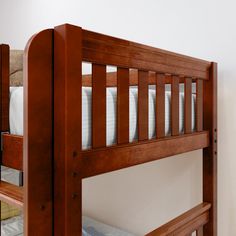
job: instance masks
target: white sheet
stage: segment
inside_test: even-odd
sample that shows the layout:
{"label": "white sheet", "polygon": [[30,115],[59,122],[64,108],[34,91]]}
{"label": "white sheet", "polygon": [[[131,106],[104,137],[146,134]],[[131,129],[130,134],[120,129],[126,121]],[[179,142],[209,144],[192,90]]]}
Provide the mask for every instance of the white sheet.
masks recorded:
{"label": "white sheet", "polygon": [[[23,135],[23,87],[10,87],[10,133],[18,135]],[[107,137],[106,141],[107,147],[116,143],[116,112],[117,96],[117,92],[116,88],[107,88],[107,95],[106,100],[107,104],[106,111],[106,133]],[[87,149],[91,147],[91,107],[92,89],[87,87],[83,87],[82,92],[82,148]],[[138,91],[137,87],[131,87],[129,93],[129,141],[132,142],[137,139],[137,103]],[[149,89],[149,139],[156,137],[155,122],[156,90],[153,87]],[[165,131],[166,135],[169,135],[171,129],[170,124],[171,92],[166,90],[165,97]],[[182,133],[184,128],[184,93],[180,93],[179,100],[179,113],[180,117],[179,121],[180,133]],[[195,130],[195,95],[192,95],[192,129]]]}

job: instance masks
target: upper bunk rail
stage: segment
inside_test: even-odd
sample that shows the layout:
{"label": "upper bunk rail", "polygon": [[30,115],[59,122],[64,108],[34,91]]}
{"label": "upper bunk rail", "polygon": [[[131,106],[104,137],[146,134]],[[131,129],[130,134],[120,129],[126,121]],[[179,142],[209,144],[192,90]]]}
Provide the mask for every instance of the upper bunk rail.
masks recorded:
{"label": "upper bunk rail", "polygon": [[190,77],[195,77],[203,79],[209,79],[209,70],[211,63],[206,61],[193,58],[170,52],[163,50],[124,40],[93,32],[85,30],[82,30],[82,51],[83,55],[82,59],[85,61],[101,64],[115,65],[116,66],[130,68],[136,68],[142,70],[154,71],[159,72],[172,74],[177,75],[182,75]]}

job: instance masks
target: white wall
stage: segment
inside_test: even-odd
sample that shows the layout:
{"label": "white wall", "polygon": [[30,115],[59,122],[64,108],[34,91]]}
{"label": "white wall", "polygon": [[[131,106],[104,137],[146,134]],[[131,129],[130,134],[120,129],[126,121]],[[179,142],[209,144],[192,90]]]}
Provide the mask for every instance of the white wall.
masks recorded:
{"label": "white wall", "polygon": [[[218,191],[219,203],[219,236],[226,236],[236,235],[236,162],[235,153],[236,109],[235,105],[236,77],[236,17],[235,13],[236,3],[232,0],[181,0],[177,1],[159,0],[140,1],[136,0],[116,1],[102,0],[98,1],[86,0],[43,0],[39,1],[33,0],[0,0],[0,42],[8,43],[14,48],[23,48],[30,36],[34,33],[42,29],[66,22],[76,24],[88,29],[158,47],[209,60],[217,61],[219,65],[218,114],[219,124],[219,187]],[[182,155],[177,158],[172,158],[88,179],[84,181],[84,213],[113,225],[119,226],[141,235],[161,224],[201,201],[201,150],[188,154]]]}

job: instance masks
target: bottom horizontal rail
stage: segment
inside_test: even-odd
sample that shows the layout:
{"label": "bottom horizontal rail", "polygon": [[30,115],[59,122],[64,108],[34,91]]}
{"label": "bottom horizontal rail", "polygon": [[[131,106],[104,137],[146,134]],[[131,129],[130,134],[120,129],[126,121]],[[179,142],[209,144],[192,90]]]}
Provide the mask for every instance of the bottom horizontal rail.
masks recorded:
{"label": "bottom horizontal rail", "polygon": [[179,236],[192,235],[190,234],[198,230],[209,221],[209,211],[211,207],[211,203],[202,203],[188,211],[176,218],[167,223],[160,227],[147,234],[146,236],[168,236],[172,235]]}

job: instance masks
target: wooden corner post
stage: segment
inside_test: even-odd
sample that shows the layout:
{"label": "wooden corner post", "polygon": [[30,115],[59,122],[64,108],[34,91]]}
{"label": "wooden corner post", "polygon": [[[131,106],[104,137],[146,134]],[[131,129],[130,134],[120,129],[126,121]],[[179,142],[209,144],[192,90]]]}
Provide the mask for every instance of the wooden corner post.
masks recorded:
{"label": "wooden corner post", "polygon": [[58,236],[73,235],[82,235],[82,221],[81,217],[82,213],[82,200],[81,189],[82,185],[81,170],[81,148],[82,144],[81,139],[82,133],[81,128],[82,88],[82,28],[66,24],[59,26],[54,29],[54,167],[55,171],[54,176],[54,207],[55,211],[54,226],[54,234]]}
{"label": "wooden corner post", "polygon": [[29,236],[35,235],[38,236],[49,236],[53,235],[53,181],[52,177],[53,149],[53,30],[48,29],[37,34],[29,41],[26,47],[24,57],[24,126],[23,149],[24,192],[24,235]]}
{"label": "wooden corner post", "polygon": [[218,156],[217,149],[217,64],[213,62],[210,68],[210,72],[209,80],[204,82],[204,97],[203,102],[204,110],[203,115],[204,113],[204,130],[209,130],[209,139],[210,143],[209,147],[203,149],[203,201],[211,203],[210,218],[209,223],[204,226],[204,236],[217,236],[217,154]]}

